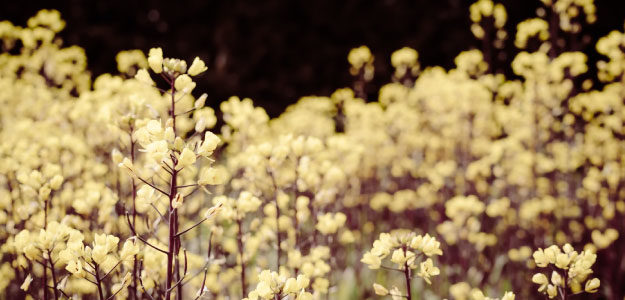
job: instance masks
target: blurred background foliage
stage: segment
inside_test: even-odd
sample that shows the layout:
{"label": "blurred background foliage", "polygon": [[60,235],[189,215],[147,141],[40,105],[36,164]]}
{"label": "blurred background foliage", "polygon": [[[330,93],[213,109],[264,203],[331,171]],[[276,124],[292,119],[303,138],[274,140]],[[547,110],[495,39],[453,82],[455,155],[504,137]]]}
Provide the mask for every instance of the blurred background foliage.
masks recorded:
{"label": "blurred background foliage", "polygon": [[[366,88],[371,97],[375,97],[379,87],[388,81],[393,71],[388,58],[393,51],[405,46],[417,49],[422,66],[438,65],[446,68],[453,67],[453,59],[459,52],[480,46],[480,42],[471,35],[468,8],[473,1],[457,0],[382,0],[378,1],[334,0],[304,1],[276,0],[251,1],[195,0],[178,2],[158,0],[144,1],[110,0],[104,1],[69,0],[65,1],[0,1],[0,19],[9,20],[16,24],[22,24],[41,8],[58,9],[68,24],[60,34],[67,45],[80,45],[86,49],[88,64],[93,76],[115,72],[115,56],[120,50],[135,49],[145,50],[158,45],[175,57],[191,58],[198,55],[208,63],[209,71],[198,81],[198,86],[209,93],[209,103],[215,106],[232,95],[253,98],[256,104],[265,108],[270,116],[277,116],[285,107],[304,95],[328,95],[337,88],[351,85],[353,79],[348,72],[349,64],[345,58],[350,49],[362,45],[368,45],[376,58],[374,81]],[[623,26],[625,2],[617,0],[601,0],[596,2],[598,22],[585,26],[583,34],[593,38],[583,51],[589,55],[589,66],[593,67],[597,58],[593,51],[595,39]],[[517,23],[534,15],[541,1],[503,1],[509,16],[507,32],[514,32]],[[505,55],[499,58],[498,66],[507,66],[514,56],[513,40],[508,40]],[[509,69],[501,68],[508,75]]]}

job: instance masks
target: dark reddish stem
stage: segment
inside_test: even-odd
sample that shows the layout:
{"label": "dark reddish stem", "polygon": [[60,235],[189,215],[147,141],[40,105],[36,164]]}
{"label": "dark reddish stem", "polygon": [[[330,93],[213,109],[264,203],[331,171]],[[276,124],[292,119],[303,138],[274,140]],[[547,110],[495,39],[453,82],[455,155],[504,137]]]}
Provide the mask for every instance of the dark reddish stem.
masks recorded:
{"label": "dark reddish stem", "polygon": [[[408,265],[407,260],[404,265],[404,273],[406,284],[407,295],[407,299],[411,300],[412,299],[411,290],[410,269]],[[407,251],[405,247],[403,249],[405,255],[407,256]]]}
{"label": "dark reddish stem", "polygon": [[240,218],[237,218],[237,223],[238,227],[237,238],[239,252],[241,267],[241,271],[240,275],[242,294],[242,298],[246,298],[246,293],[245,268],[244,253],[242,235],[242,223]]}

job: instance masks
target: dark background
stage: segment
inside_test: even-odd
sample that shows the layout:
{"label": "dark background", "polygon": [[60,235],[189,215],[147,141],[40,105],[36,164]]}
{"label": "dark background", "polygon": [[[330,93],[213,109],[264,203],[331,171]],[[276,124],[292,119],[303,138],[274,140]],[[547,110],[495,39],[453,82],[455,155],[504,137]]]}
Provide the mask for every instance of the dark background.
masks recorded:
{"label": "dark background", "polygon": [[[163,48],[165,56],[184,58],[190,63],[196,55],[208,62],[209,70],[198,79],[199,91],[207,92],[213,104],[225,100],[232,95],[251,98],[266,109],[271,116],[276,116],[289,104],[306,95],[329,95],[335,89],[351,85],[352,81],[346,57],[350,49],[364,44],[370,47],[376,58],[376,76],[368,91],[374,97],[376,88],[389,81],[391,74],[390,53],[404,46],[414,47],[419,53],[421,64],[425,66],[440,65],[448,68],[453,66],[453,59],[459,52],[480,46],[470,32],[469,5],[474,1],[464,0],[387,0],[371,1],[337,0],[300,1],[296,0],[258,0],[240,1],[218,0],[168,1],[157,0],[147,1],[115,0],[89,1],[72,0],[64,1],[19,1],[1,0],[0,5],[0,19],[7,19],[18,25],[25,25],[26,20],[42,8],[54,8],[60,11],[67,24],[61,35],[66,45],[78,45],[86,49],[89,67],[94,76],[107,72],[116,73],[115,55],[119,50],[140,49],[145,51],[158,45]],[[613,30],[622,30],[625,17],[625,0],[596,0],[598,21],[587,27],[585,33],[591,36],[593,42],[584,49],[592,52],[595,40]],[[512,44],[516,23],[534,15],[541,2],[537,0],[502,0],[508,11],[508,44]],[[513,57],[515,53],[507,53],[504,63]]]}

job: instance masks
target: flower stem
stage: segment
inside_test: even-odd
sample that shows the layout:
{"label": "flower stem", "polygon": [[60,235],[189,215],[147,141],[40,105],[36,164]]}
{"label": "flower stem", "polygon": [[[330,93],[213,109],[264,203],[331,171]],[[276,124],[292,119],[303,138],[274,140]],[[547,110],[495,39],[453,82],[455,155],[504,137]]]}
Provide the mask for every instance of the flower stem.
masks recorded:
{"label": "flower stem", "polygon": [[94,262],[95,269],[94,267],[95,274],[94,276],[96,280],[96,284],[98,289],[99,297],[100,300],[104,300],[104,296],[102,286],[102,282],[99,276],[98,269],[98,264]]}
{"label": "flower stem", "polygon": [[[173,202],[176,196],[177,176],[175,156],[171,155],[173,167],[172,170],[169,195],[169,207],[168,214],[169,234],[167,258],[166,290],[165,300],[169,300],[171,295],[171,288],[174,280],[173,275],[174,277],[173,263],[175,251],[175,243],[176,241],[175,236],[177,232],[175,224],[175,215],[178,210],[173,208]],[[175,135],[175,88],[174,84],[175,78],[172,78],[170,82],[172,98],[171,102],[170,115],[173,119],[173,129]],[[174,274],[178,274],[177,270]]]}
{"label": "flower stem", "polygon": [[[45,258],[44,256],[44,268],[43,273],[42,284],[44,295],[44,300],[48,300],[49,296],[48,292],[47,279],[47,271],[46,264],[51,258],[49,257]],[[43,223],[44,230],[47,230],[48,200],[47,198],[44,202],[44,225]]]}
{"label": "flower stem", "polygon": [[238,227],[237,238],[241,267],[240,279],[241,279],[242,298],[246,298],[246,291],[245,270],[245,265],[243,248],[242,233],[242,223],[240,218],[237,218],[237,223]]}
{"label": "flower stem", "polygon": [[[130,300],[133,300],[137,298],[137,280],[138,268],[137,255],[135,255],[134,258],[132,272],[132,281],[129,287]],[[137,215],[136,206],[137,186],[134,177],[131,177],[132,193],[132,219],[133,227],[136,227],[136,217]],[[131,161],[134,165],[135,161],[135,142],[133,138],[133,133],[134,129],[132,125],[130,125],[129,137],[130,139],[130,151]]]}
{"label": "flower stem", "polygon": [[[408,265],[407,260],[404,264],[404,278],[405,276],[407,295],[407,299],[411,300],[412,298],[411,290],[410,269]],[[407,256],[407,251],[405,247],[403,249],[405,256]]]}
{"label": "flower stem", "polygon": [[280,209],[278,201],[278,188],[277,184],[275,180],[274,173],[271,171],[269,171],[269,174],[272,180],[272,181],[274,188],[275,193],[274,197],[274,201],[276,209],[276,219],[275,217],[276,225],[277,249],[277,259],[276,257],[277,265],[277,270],[278,274],[280,271],[280,267],[281,247],[281,240],[279,224],[280,214]]}
{"label": "flower stem", "polygon": [[48,252],[49,261],[52,277],[53,282],[53,286],[54,296],[55,300],[58,300],[59,297],[57,289],[57,284],[58,284],[54,268],[54,265],[52,261],[52,254],[50,250],[46,251]]}

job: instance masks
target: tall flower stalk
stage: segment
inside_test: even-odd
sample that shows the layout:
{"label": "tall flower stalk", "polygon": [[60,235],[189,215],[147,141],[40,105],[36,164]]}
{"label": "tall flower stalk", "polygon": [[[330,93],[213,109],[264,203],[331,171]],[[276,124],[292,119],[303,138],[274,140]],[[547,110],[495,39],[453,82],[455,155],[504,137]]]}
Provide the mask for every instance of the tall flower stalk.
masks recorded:
{"label": "tall flower stalk", "polygon": [[[182,246],[181,238],[186,233],[200,225],[214,214],[221,205],[215,206],[208,210],[203,218],[187,229],[181,230],[181,208],[184,203],[184,199],[206,185],[220,183],[223,176],[210,167],[202,170],[198,180],[190,183],[184,183],[181,172],[197,164],[197,158],[204,157],[211,163],[209,157],[215,149],[220,139],[208,131],[202,140],[189,138],[185,140],[185,135],[178,130],[177,119],[181,116],[185,116],[203,108],[206,94],[196,100],[192,109],[180,112],[176,108],[176,104],[191,93],[196,85],[191,78],[205,71],[207,66],[197,57],[189,68],[184,60],[168,58],[164,59],[161,48],[150,49],[148,63],[152,71],[160,76],[169,85],[167,90],[158,88],[146,69],[140,69],[135,76],[136,79],[157,89],[168,99],[169,103],[165,127],[157,120],[145,120],[137,121],[140,125],[133,136],[132,145],[136,142],[144,148],[139,151],[145,152],[149,161],[148,165],[163,171],[169,178],[158,177],[166,186],[157,184],[154,174],[150,179],[142,177],[142,171],[135,168],[134,159],[125,158],[119,165],[130,171],[132,176],[144,184],[148,190],[158,192],[167,198],[166,212],[162,214],[153,203],[154,199],[146,200],[168,226],[167,249],[163,249],[142,237],[136,231],[135,224],[136,214],[133,209],[132,221],[127,213],[128,223],[133,234],[147,245],[167,256],[164,298],[170,300],[173,293],[177,299],[183,299],[183,287],[188,268],[187,255]],[[204,129],[202,126],[195,126],[196,134]]]}

